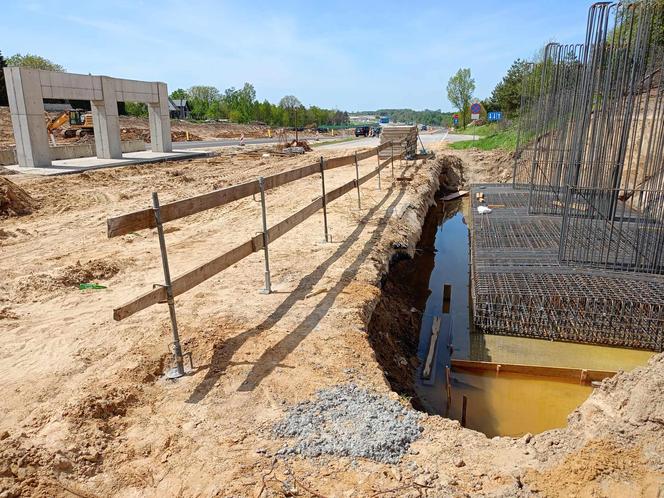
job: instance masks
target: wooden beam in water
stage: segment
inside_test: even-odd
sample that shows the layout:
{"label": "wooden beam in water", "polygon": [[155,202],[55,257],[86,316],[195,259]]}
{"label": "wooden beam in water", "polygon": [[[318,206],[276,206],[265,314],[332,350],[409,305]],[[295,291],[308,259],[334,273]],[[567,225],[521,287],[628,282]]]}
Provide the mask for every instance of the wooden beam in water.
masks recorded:
{"label": "wooden beam in water", "polygon": [[427,380],[431,378],[433,363],[435,356],[436,347],[441,325],[441,317],[437,316],[434,316],[432,326],[432,331],[430,339],[429,346],[424,366],[422,372],[422,378]]}
{"label": "wooden beam in water", "polygon": [[451,360],[452,367],[458,370],[493,371],[498,374],[503,373],[516,373],[526,375],[550,377],[554,377],[589,384],[594,381],[600,381],[606,378],[611,377],[618,372],[613,371],[595,370],[564,367],[560,367],[520,364],[501,363],[455,359]]}

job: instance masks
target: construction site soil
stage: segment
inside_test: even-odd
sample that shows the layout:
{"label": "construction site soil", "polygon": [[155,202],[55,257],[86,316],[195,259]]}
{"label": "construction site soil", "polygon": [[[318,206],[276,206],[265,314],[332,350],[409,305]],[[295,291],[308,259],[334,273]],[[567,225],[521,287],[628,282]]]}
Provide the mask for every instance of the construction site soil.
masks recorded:
{"label": "construction site soil", "polygon": [[[439,159],[397,164],[396,175],[411,181],[393,181],[388,170],[378,191],[376,178],[363,185],[361,210],[354,191],[329,204],[328,214],[332,243],[323,243],[322,214],[315,215],[269,246],[274,293],[262,296],[263,260],[258,252],[175,300],[184,349],[193,355],[195,370],[175,382],[162,376],[169,363],[170,323],[165,305],[156,305],[121,322],[113,322],[111,309],[163,281],[156,230],[146,230],[107,240],[105,218],[149,206],[150,193],[157,190],[163,203],[308,164],[318,158],[312,154],[288,158],[226,151],[205,159],[127,167],[56,177],[11,176],[12,182],[28,195],[35,208],[29,215],[7,212],[0,222],[0,380],[3,414],[0,420],[0,496],[70,496],[239,497],[302,496],[332,497],[485,496],[662,496],[664,460],[664,355],[656,355],[648,365],[605,380],[569,418],[568,427],[532,436],[489,438],[442,417],[413,412],[407,397],[396,395],[386,377],[391,362],[400,366],[406,348],[387,330],[367,329],[373,314],[388,328],[394,315],[406,317],[407,302],[379,306],[390,263],[413,254],[425,216],[441,181],[451,187],[464,181],[496,181],[495,173],[437,151]],[[228,250],[261,230],[260,204],[248,198],[165,225],[172,273],[179,274]],[[320,178],[312,176],[267,192],[268,221],[275,224],[320,194]],[[328,190],[355,178],[353,165],[326,172]],[[360,174],[367,174],[376,165],[375,158],[360,163]],[[78,283],[99,283],[107,289],[79,290]]]}
{"label": "construction site soil", "polygon": [[[269,136],[278,137],[284,134],[284,130],[280,128],[269,129],[269,126],[218,122],[206,122],[200,123],[181,120],[171,120],[171,137],[173,141],[196,141],[221,139],[264,138]],[[137,140],[150,141],[149,123],[147,118],[127,116],[119,116],[121,141]],[[15,145],[10,112],[8,107],[0,107],[0,150],[6,149]],[[87,143],[95,140],[91,135],[80,137],[65,138],[62,132],[66,126],[54,133],[57,144],[64,144]],[[56,117],[59,113],[49,113],[50,118]],[[293,132],[290,132],[289,137],[293,139]],[[343,130],[337,133],[350,133]],[[305,134],[311,135],[312,131]],[[327,136],[327,133],[320,136]]]}

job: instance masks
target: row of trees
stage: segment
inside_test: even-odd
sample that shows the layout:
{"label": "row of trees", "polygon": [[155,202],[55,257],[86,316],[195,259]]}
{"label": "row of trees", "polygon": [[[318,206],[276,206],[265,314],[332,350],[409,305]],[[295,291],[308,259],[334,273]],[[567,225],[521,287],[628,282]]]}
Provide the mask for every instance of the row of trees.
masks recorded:
{"label": "row of trees", "polygon": [[417,123],[438,126],[448,123],[451,117],[451,113],[442,112],[441,110],[432,110],[426,109],[422,111],[416,111],[412,109],[380,109],[374,112],[380,116],[388,116],[392,122]]}
{"label": "row of trees", "polygon": [[298,126],[343,125],[349,122],[348,113],[337,110],[326,109],[315,106],[305,107],[295,96],[289,95],[282,98],[278,104],[273,104],[267,100],[259,101],[256,97],[256,92],[252,84],[246,82],[240,90],[233,87],[227,89],[222,93],[216,88],[212,86],[193,86],[187,90],[177,89],[170,96],[174,99],[186,99],[191,110],[192,118],[199,120],[208,119],[227,119],[233,122],[241,123],[260,122],[275,126]]}

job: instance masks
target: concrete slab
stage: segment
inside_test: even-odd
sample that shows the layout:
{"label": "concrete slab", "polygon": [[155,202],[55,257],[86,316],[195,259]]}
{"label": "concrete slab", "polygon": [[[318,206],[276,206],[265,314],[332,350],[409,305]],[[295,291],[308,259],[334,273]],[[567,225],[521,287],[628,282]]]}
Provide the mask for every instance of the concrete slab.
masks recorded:
{"label": "concrete slab", "polygon": [[161,152],[143,151],[126,153],[122,154],[122,159],[102,159],[95,157],[90,157],[52,161],[52,165],[48,167],[30,167],[26,168],[16,165],[4,166],[8,169],[20,173],[46,176],[79,173],[86,171],[99,169],[119,167],[140,164],[144,164],[167,161],[172,161],[189,159],[208,156],[210,153],[203,151],[179,150],[175,150],[171,152]]}

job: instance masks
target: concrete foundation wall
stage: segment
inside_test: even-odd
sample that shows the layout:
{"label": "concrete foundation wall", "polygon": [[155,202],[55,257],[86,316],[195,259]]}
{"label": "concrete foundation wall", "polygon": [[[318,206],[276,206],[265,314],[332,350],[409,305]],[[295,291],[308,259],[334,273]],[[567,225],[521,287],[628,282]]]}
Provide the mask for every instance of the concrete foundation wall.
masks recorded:
{"label": "concrete foundation wall", "polygon": [[[49,151],[51,161],[58,160],[72,159],[86,157],[92,157],[96,156],[96,148],[95,144],[73,144],[71,145],[63,145],[54,147],[50,147]],[[18,164],[17,156],[15,148],[0,151],[0,166],[14,165]],[[122,153],[126,153],[142,151],[146,150],[146,145],[143,141],[137,140],[131,141],[121,142]]]}

